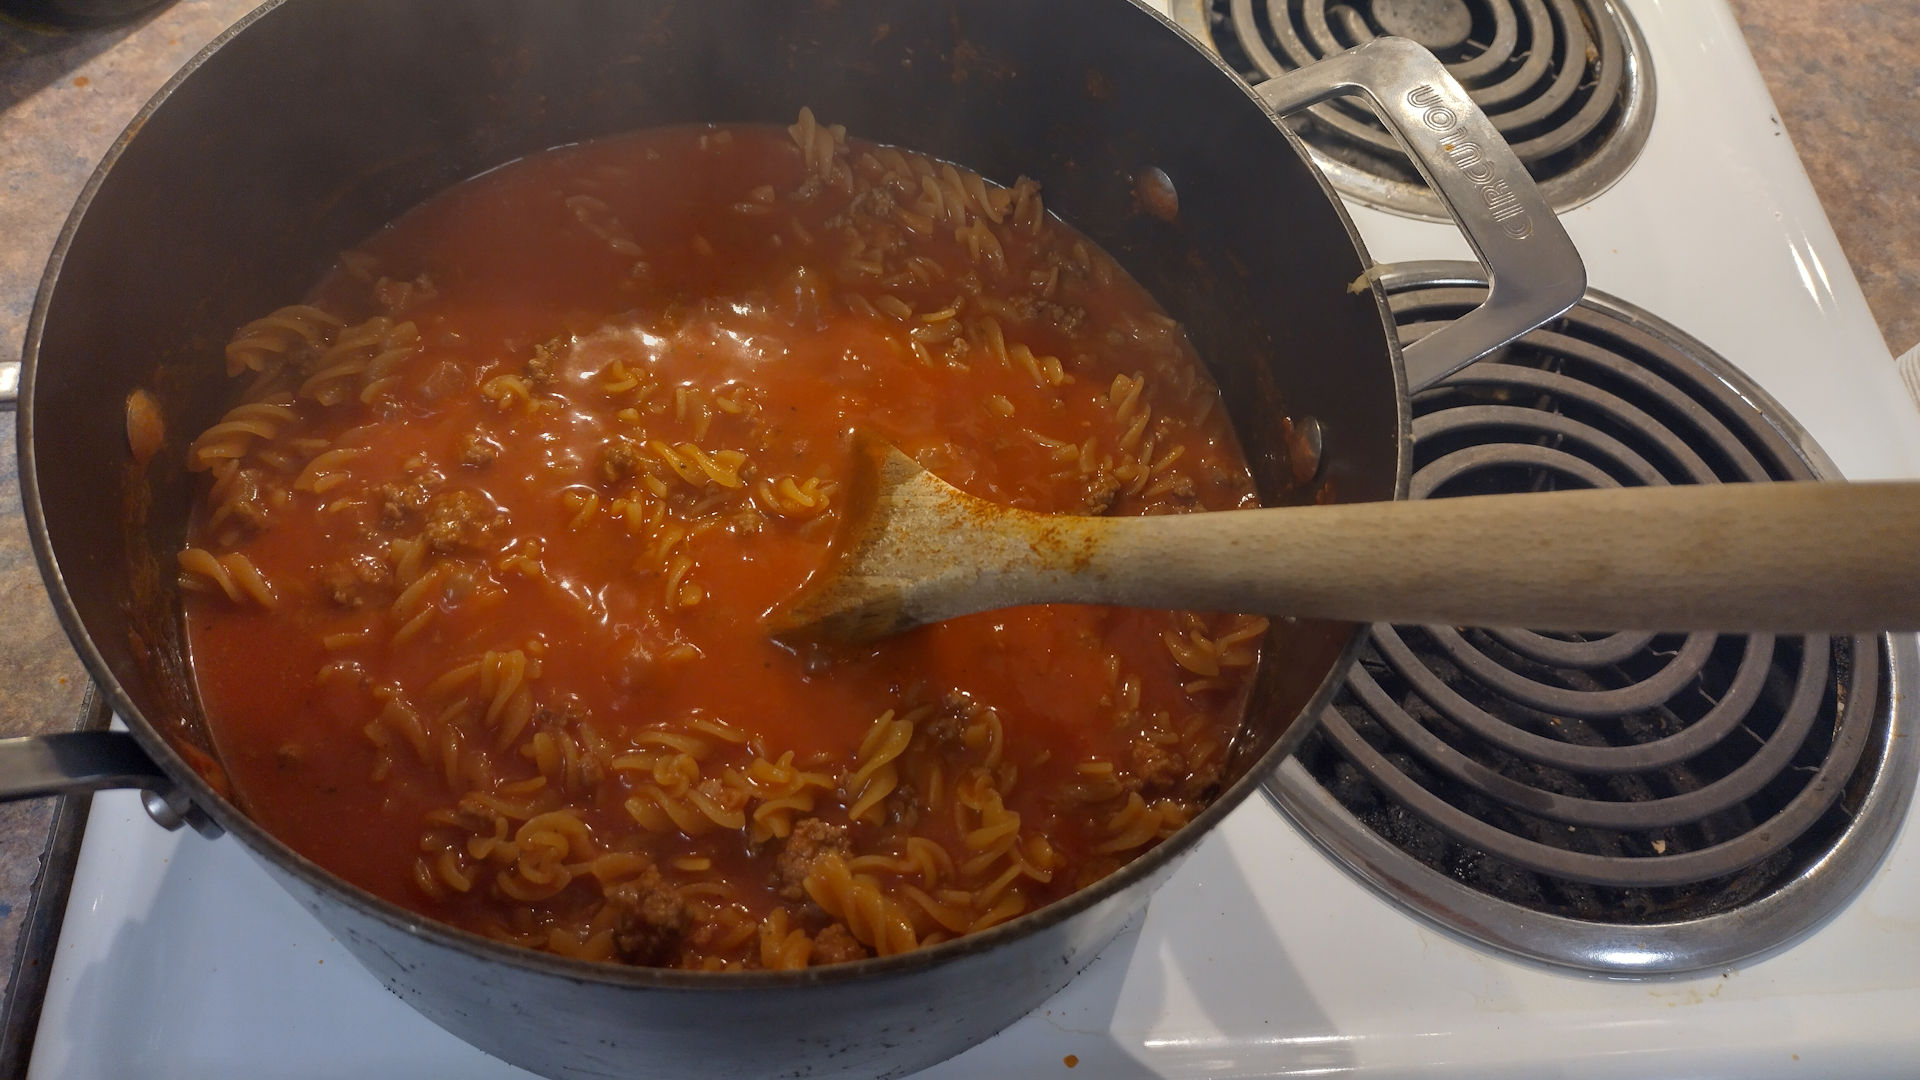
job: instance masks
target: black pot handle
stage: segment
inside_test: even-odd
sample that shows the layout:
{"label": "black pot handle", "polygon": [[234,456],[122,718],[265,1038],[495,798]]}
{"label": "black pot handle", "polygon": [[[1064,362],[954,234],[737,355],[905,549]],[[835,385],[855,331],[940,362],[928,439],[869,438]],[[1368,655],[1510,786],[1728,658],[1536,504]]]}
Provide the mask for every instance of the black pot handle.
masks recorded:
{"label": "black pot handle", "polygon": [[0,739],[0,802],[52,795],[90,792],[113,788],[138,788],[144,792],[143,803],[149,815],[170,830],[187,823],[204,835],[219,836],[222,829],[188,800],[170,776],[156,763],[129,733],[118,731],[80,731],[39,736]]}
{"label": "black pot handle", "polygon": [[1430,385],[1568,310],[1585,293],[1586,277],[1580,255],[1520,161],[1483,112],[1433,54],[1409,39],[1384,37],[1256,85],[1253,89],[1280,115],[1345,95],[1366,98],[1423,174],[1489,273],[1489,294],[1478,309],[1402,348],[1410,393]]}

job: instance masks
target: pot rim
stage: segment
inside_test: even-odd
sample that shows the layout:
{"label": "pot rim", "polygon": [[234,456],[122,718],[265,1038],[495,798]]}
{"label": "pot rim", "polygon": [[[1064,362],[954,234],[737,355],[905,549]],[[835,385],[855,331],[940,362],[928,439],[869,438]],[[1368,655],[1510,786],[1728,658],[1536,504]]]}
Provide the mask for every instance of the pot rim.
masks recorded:
{"label": "pot rim", "polygon": [[[1345,644],[1309,700],[1278,740],[1237,780],[1175,834],[1095,884],[993,927],[909,952],[792,971],[705,972],[609,963],[561,956],[499,941],[427,917],[358,887],[319,866],[265,830],[207,782],[139,710],[96,647],[76,608],[52,545],[42,507],[35,446],[35,388],[44,325],[65,258],[93,200],[111,170],[154,112],[229,42],[291,1],[267,0],[208,43],[145,103],[105,154],[80,193],[54,245],[32,308],[24,340],[16,435],[22,503],[32,550],[59,620],[88,671],[135,738],[194,803],[259,857],[363,915],[439,947],[474,954],[549,977],[636,989],[717,992],[797,988],[871,981],[903,976],[979,954],[1063,922],[1111,898],[1177,860],[1243,802],[1304,738],[1339,686],[1365,640],[1365,626],[1350,623]],[[1342,202],[1299,138],[1220,60],[1175,23],[1140,0],[1126,0],[1134,15],[1117,6],[1115,18],[1149,17],[1180,37],[1265,114],[1306,166],[1351,241],[1363,267],[1375,265]],[[1406,499],[1410,481],[1410,404],[1401,346],[1385,293],[1377,280],[1367,281],[1379,317],[1396,396],[1395,500]]]}

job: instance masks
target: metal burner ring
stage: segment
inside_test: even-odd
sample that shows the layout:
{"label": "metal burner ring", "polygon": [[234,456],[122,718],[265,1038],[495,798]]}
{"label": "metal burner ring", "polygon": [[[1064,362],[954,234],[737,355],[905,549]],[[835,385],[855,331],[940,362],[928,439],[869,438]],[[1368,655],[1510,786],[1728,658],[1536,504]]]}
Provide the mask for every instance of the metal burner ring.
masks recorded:
{"label": "metal burner ring", "polygon": [[[1269,795],[1319,845],[1364,883],[1447,931],[1552,964],[1599,971],[1670,972],[1717,966],[1780,947],[1811,927],[1863,885],[1896,834],[1913,791],[1920,747],[1904,697],[1920,672],[1920,649],[1911,635],[1843,639],[1699,634],[1546,635],[1524,630],[1376,626],[1345,690],[1301,755],[1316,755],[1318,779],[1297,756],[1266,784]],[[1835,475],[1830,461],[1763,391],[1697,342],[1631,305],[1592,293],[1562,319],[1414,398],[1415,497],[1545,487],[1761,481]],[[1486,288],[1478,266],[1448,263],[1399,266],[1381,280],[1408,339],[1474,306]],[[1533,907],[1486,891],[1486,875],[1538,874],[1539,887],[1571,899]]]}

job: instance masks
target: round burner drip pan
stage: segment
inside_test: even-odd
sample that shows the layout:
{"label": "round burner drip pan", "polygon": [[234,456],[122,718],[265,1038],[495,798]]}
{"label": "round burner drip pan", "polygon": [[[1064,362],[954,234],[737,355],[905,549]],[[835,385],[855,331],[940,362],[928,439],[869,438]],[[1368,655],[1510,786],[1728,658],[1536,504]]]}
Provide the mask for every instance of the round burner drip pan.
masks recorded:
{"label": "round burner drip pan", "polygon": [[[1623,175],[1640,153],[1650,131],[1655,99],[1655,81],[1641,33],[1616,0],[1170,0],[1171,17],[1249,82],[1259,82],[1384,35],[1407,37],[1432,50],[1486,113],[1558,211],[1571,209],[1602,193]],[[1329,101],[1286,120],[1340,192],[1380,208],[1423,219],[1446,220],[1445,213],[1397,142],[1368,107],[1355,101]]]}
{"label": "round burner drip pan", "polygon": [[[1531,959],[1590,971],[1652,973],[1719,967],[1790,943],[1844,903],[1868,878],[1895,836],[1911,796],[1919,752],[1901,696],[1920,668],[1912,636],[1838,637],[1648,632],[1589,635],[1380,624],[1310,741],[1266,783],[1268,794],[1318,844],[1364,882],[1442,928]],[[1571,312],[1413,398],[1414,498],[1585,487],[1806,480],[1838,477],[1830,461],[1763,390],[1698,342],[1629,304],[1592,292]],[[1469,263],[1402,264],[1381,279],[1406,342],[1469,311],[1485,294],[1484,272]]]}

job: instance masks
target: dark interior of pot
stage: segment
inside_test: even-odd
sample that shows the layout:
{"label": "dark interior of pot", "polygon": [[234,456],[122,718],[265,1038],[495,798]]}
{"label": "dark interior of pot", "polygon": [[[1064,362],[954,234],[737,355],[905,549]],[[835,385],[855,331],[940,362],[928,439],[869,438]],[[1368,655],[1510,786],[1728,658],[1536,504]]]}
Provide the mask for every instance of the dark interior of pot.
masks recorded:
{"label": "dark interior of pot", "polygon": [[[865,138],[911,146],[1008,182],[1023,173],[1041,181],[1048,207],[1102,244],[1179,319],[1218,380],[1266,503],[1392,499],[1400,447],[1400,403],[1378,304],[1346,287],[1364,269],[1347,226],[1318,178],[1260,107],[1201,54],[1143,10],[1108,0],[766,3],[761,0],[553,4],[528,0],[336,0],[267,10],[136,126],[78,221],[29,350],[32,392],[23,409],[23,459],[59,572],[55,601],[135,707],[219,790],[223,783],[197,715],[181,647],[173,571],[195,482],[180,466],[186,442],[229,404],[220,351],[231,329],[303,294],[339,253],[440,188],[538,149],[654,125],[720,121],[788,123],[801,105]],[[1275,746],[1336,663],[1352,628],[1277,620],[1230,784]],[[157,394],[167,421],[167,446],[143,472],[131,465],[122,403],[136,387]],[[1284,418],[1308,416],[1324,431],[1325,459],[1304,483],[1289,459]],[[1136,181],[1150,167],[1164,171],[1178,191],[1173,221],[1143,208]]]}

